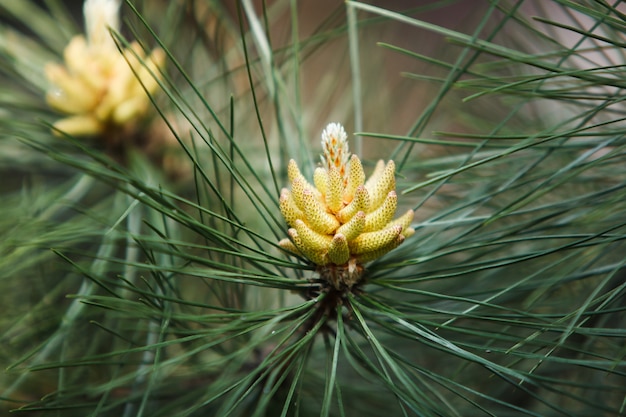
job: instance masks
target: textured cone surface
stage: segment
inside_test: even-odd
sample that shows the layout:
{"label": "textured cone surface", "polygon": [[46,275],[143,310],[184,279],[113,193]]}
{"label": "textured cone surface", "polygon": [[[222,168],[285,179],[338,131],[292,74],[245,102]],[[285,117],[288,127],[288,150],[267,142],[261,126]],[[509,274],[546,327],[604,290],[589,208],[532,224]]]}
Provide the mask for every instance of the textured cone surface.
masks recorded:
{"label": "textured cone surface", "polygon": [[291,193],[286,189],[282,189],[281,196],[279,202],[279,206],[280,210],[288,225],[293,227],[296,220],[304,218],[304,213],[297,206],[295,202],[292,197]]}
{"label": "textured cone surface", "polygon": [[322,195],[327,195],[328,176],[328,172],[324,168],[318,167],[314,172],[314,185]]}
{"label": "textured cone surface", "polygon": [[370,209],[373,210],[377,209],[383,202],[389,192],[395,189],[395,164],[393,161],[389,161],[386,165],[381,173],[374,182],[370,183],[370,186],[366,185],[370,198]]}
{"label": "textured cone surface", "polygon": [[381,257],[397,247],[406,239],[403,235],[400,235],[390,243],[386,245],[379,249],[373,251],[360,254],[356,256],[356,261],[359,263],[364,263],[372,261],[377,259]]}
{"label": "textured cone surface", "polygon": [[299,169],[295,160],[291,159],[288,165],[288,176],[290,181],[292,185],[292,189],[295,194],[294,186],[296,181],[300,183],[299,187],[302,190],[307,189],[311,191],[318,198],[321,196],[319,191],[312,185],[311,185],[301,173]]}
{"label": "textured cone surface", "polygon": [[363,185],[357,188],[354,199],[347,205],[343,209],[339,211],[337,216],[340,221],[345,224],[359,211],[368,212],[369,204],[369,195],[367,190]]}
{"label": "textured cone surface", "polygon": [[362,253],[375,251],[382,248],[393,241],[395,238],[401,234],[402,227],[397,225],[390,228],[373,232],[363,233],[353,240],[350,244],[350,250],[352,254],[362,254]]}
{"label": "textured cone surface", "polygon": [[343,180],[340,173],[338,169],[334,168],[331,168],[328,174],[327,190],[326,197],[326,203],[331,212],[336,213],[342,208],[343,202]]}
{"label": "textured cone surface", "polygon": [[374,211],[366,216],[366,223],[363,231],[366,232],[379,230],[385,227],[392,219],[395,214],[397,207],[397,196],[395,191],[390,191],[382,205]]}
{"label": "textured cone surface", "polygon": [[357,187],[364,185],[365,175],[360,159],[354,154],[350,160],[348,169],[347,182],[343,197],[346,204],[351,202],[355,195]]}
{"label": "textured cone surface", "polygon": [[291,191],[291,197],[299,210],[303,211],[305,206],[304,202],[304,198],[305,184],[301,178],[297,178],[292,181],[291,186],[292,184]]}
{"label": "textured cone surface", "polygon": [[314,250],[306,245],[302,240],[296,230],[292,228],[293,229],[289,229],[288,233],[292,241],[298,250],[307,258],[313,262],[318,265],[325,265],[329,262],[325,251],[318,251]]}
{"label": "textured cone surface", "polygon": [[333,238],[328,251],[328,256],[330,261],[337,265],[342,265],[349,261],[350,253],[347,241],[344,235],[340,234],[336,234]]}
{"label": "textured cone surface", "polygon": [[385,164],[383,160],[378,160],[373,171],[370,176],[365,183],[366,188],[371,188],[374,183],[377,182],[385,168]]}
{"label": "textured cone surface", "polygon": [[414,216],[414,212],[411,208],[407,212],[398,218],[390,222],[386,227],[389,227],[395,225],[401,225],[403,229],[403,234],[409,227],[413,220]]}
{"label": "textured cone surface", "polygon": [[327,250],[332,240],[330,236],[326,234],[322,234],[317,232],[312,229],[305,223],[301,220],[295,220],[295,228],[303,244],[315,251],[323,251]]}
{"label": "textured cone surface", "polygon": [[310,190],[305,189],[303,193],[303,208],[309,224],[314,231],[325,234],[329,234],[338,228],[340,224],[336,217],[326,211],[326,210],[316,198]]}
{"label": "textured cone surface", "polygon": [[319,266],[317,270],[322,278],[338,289],[350,288],[360,280],[364,270],[363,263],[377,259],[399,245],[415,231],[410,227],[414,214],[410,209],[397,219],[393,220],[398,204],[398,196],[395,190],[395,165],[393,161],[386,163],[380,159],[367,181],[360,159],[355,155],[349,157],[346,135],[340,125],[330,124],[322,135],[322,144],[324,151],[322,158],[323,165],[315,170],[312,185],[305,179],[294,160],[289,161],[288,170],[291,190],[284,189],[281,193],[279,206],[286,221],[292,227],[287,231],[291,239],[283,239],[279,245],[293,253],[300,254]]}
{"label": "textured cone surface", "polygon": [[363,211],[359,211],[348,222],[339,227],[337,234],[342,233],[348,241],[352,240],[362,233],[365,226],[366,215]]}

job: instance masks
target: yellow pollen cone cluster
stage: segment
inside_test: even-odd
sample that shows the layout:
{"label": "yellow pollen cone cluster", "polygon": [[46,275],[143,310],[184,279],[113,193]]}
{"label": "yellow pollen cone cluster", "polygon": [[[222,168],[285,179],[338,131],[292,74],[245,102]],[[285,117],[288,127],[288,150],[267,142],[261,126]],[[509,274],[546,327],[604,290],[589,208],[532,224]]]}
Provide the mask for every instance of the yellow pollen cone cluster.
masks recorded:
{"label": "yellow pollen cone cluster", "polygon": [[115,0],[85,0],[84,11],[87,37],[80,35],[74,36],[63,52],[65,65],[50,63],[45,66],[45,74],[50,84],[46,97],[48,103],[52,108],[69,115],[53,124],[56,129],[75,136],[101,134],[112,128],[121,128],[137,120],[146,114],[150,104],[149,97],[145,92],[154,93],[159,85],[153,76],[158,76],[160,68],[165,64],[165,53],[160,49],[156,49],[147,56],[136,41],[121,53],[113,40],[110,30],[119,30],[118,12],[119,2]]}
{"label": "yellow pollen cone cluster", "polygon": [[[283,239],[278,243],[284,248],[294,253],[301,254],[320,267],[331,266],[353,266],[366,263],[382,256],[399,245],[415,231],[410,227],[414,214],[413,210],[409,210],[398,218],[393,220],[398,203],[395,188],[395,163],[379,161],[369,179],[365,180],[365,174],[360,160],[355,154],[346,162],[334,163],[347,155],[347,138],[340,124],[330,124],[324,132],[322,142],[327,163],[314,171],[313,185],[303,176],[294,160],[289,161],[288,174],[292,189],[283,188],[280,198],[280,210],[289,226],[289,239]],[[325,140],[327,136],[339,140],[327,150]],[[329,154],[335,159],[329,161]]]}

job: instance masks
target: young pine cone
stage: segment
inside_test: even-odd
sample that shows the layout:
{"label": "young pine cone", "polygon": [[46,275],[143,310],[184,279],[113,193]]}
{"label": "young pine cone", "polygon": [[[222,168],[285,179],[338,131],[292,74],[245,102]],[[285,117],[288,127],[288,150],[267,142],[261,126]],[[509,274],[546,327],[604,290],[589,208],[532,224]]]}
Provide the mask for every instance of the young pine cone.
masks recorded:
{"label": "young pine cone", "polygon": [[[365,180],[365,175],[360,159],[355,155],[349,158],[346,134],[341,125],[332,123],[328,126],[322,135],[322,144],[324,149],[323,166],[316,168],[312,185],[305,179],[294,160],[289,161],[288,170],[291,190],[283,188],[280,198],[280,210],[289,226],[289,239],[283,239],[278,243],[285,249],[305,257],[318,266],[323,276],[332,276],[350,288],[358,280],[363,269],[362,265],[382,256],[399,245],[415,231],[410,227],[414,214],[413,210],[409,210],[401,216],[394,220],[397,204],[397,195],[395,191],[395,165],[392,160],[386,164],[380,159],[369,179]],[[325,274],[326,269],[345,272]]]}

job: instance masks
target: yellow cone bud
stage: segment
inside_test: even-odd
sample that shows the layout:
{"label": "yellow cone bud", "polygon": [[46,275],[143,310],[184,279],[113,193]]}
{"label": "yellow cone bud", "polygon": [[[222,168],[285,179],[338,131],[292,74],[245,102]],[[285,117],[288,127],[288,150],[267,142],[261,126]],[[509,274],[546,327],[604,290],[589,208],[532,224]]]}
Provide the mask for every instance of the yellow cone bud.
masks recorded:
{"label": "yellow cone bud", "polygon": [[361,211],[365,212],[369,212],[370,201],[368,192],[364,186],[359,186],[356,191],[354,198],[351,202],[337,213],[337,216],[341,223],[345,223],[349,221],[357,212]]}
{"label": "yellow cone bud", "polygon": [[383,202],[390,191],[395,189],[395,164],[393,161],[389,161],[385,166],[383,170],[378,177],[376,181],[366,185],[370,198],[370,209],[373,210],[377,209]]}
{"label": "yellow cone bud", "polygon": [[278,242],[279,246],[295,255],[302,255],[300,252],[290,239],[286,238],[284,238]]}
{"label": "yellow cone bud", "polygon": [[314,250],[306,245],[302,240],[295,229],[288,229],[288,234],[296,248],[307,258],[316,264],[322,266],[328,264],[328,257],[326,251],[322,251]]}
{"label": "yellow cone bud", "polygon": [[[322,197],[320,191],[310,184],[306,179],[301,173],[295,161],[291,159],[288,164],[288,176],[293,188],[295,180],[300,182],[299,188],[303,190],[308,188],[318,198]],[[295,201],[300,201],[297,197]]]}
{"label": "yellow cone bud", "polygon": [[340,224],[336,217],[326,211],[326,209],[317,199],[311,190],[305,189],[303,192],[303,210],[312,229],[320,233],[330,234],[338,228]]}
{"label": "yellow cone bud", "polygon": [[99,120],[93,116],[87,115],[82,116],[74,116],[61,119],[53,124],[54,128],[62,132],[71,132],[75,135],[95,135],[102,131],[103,127]]}
{"label": "yellow cone bud", "polygon": [[397,206],[397,196],[395,191],[390,191],[382,205],[377,209],[366,216],[366,223],[363,232],[366,232],[383,229],[391,221],[395,213]]}
{"label": "yellow cone bud", "polygon": [[406,212],[406,213],[394,220],[388,223],[385,227],[386,228],[395,225],[400,225],[403,227],[402,232],[407,237],[405,233],[409,228],[409,227],[413,220],[414,216],[414,211],[410,209]]}
{"label": "yellow cone bud", "polygon": [[315,231],[308,226],[304,221],[300,220],[295,220],[295,228],[303,243],[305,245],[313,250],[318,251],[323,251],[327,250],[331,242],[332,237],[326,234],[322,234]]}
{"label": "yellow cone bud", "polygon": [[377,182],[385,168],[385,164],[383,160],[381,159],[382,160],[378,160],[373,171],[370,176],[365,183],[366,188],[371,188],[374,183]]}
{"label": "yellow cone bud", "polygon": [[317,189],[324,197],[327,193],[328,177],[328,171],[323,168],[319,167],[314,171],[314,184]]}
{"label": "yellow cone bud", "polygon": [[350,252],[346,238],[344,235],[338,233],[334,235],[330,244],[328,251],[328,257],[331,262],[337,265],[341,265],[347,263],[350,256]]}
{"label": "yellow cone bud", "polygon": [[338,212],[342,208],[343,202],[343,189],[344,187],[342,178],[339,170],[332,166],[328,173],[328,183],[326,197],[326,203],[331,212],[334,213]]}
{"label": "yellow cone bud", "polygon": [[349,243],[351,253],[356,254],[361,254],[378,250],[389,244],[397,237],[401,234],[402,227],[398,225],[389,228],[372,232],[363,233]]}
{"label": "yellow cone bud", "polygon": [[50,86],[45,98],[51,107],[68,115],[54,124],[55,128],[72,135],[101,135],[115,129],[123,131],[132,123],[146,115],[150,105],[150,100],[147,94],[154,94],[159,86],[156,78],[160,78],[160,70],[165,65],[165,53],[157,48],[147,56],[137,42],[133,42],[130,46],[120,53],[110,31],[119,31],[119,0],[86,0],[83,7],[87,37],[78,34],[72,38],[63,53],[64,66],[50,63],[45,66],[45,74]]}
{"label": "yellow cone bud", "polygon": [[306,189],[304,180],[300,177],[296,177],[291,183],[291,191],[290,195],[296,205],[300,210],[304,210],[304,190]]}
{"label": "yellow cone bud", "polygon": [[279,206],[280,210],[288,225],[294,227],[296,219],[302,219],[305,217],[303,212],[297,207],[296,203],[292,197],[292,195],[288,189],[283,188],[280,198],[279,202]]}
{"label": "yellow cone bud", "polygon": [[357,187],[364,185],[365,178],[365,174],[360,160],[356,155],[353,155],[350,160],[348,170],[346,187],[344,193],[343,199],[346,204],[350,203],[354,197]]}
{"label": "yellow cone bud", "polygon": [[338,228],[336,233],[344,235],[347,240],[350,241],[357,237],[357,236],[361,234],[365,226],[366,216],[363,211],[358,211],[349,221]]}
{"label": "yellow cone bud", "polygon": [[317,266],[321,278],[331,287],[340,290],[351,287],[360,281],[364,269],[363,264],[379,258],[402,243],[414,230],[410,227],[414,214],[412,209],[393,221],[399,198],[395,191],[395,165],[392,160],[385,164],[382,160],[378,162],[371,176],[367,181],[360,159],[355,155],[349,157],[346,134],[340,124],[330,124],[321,136],[324,153],[322,157],[323,166],[315,169],[312,186],[304,177],[294,160],[289,161],[288,175],[292,190],[283,189],[280,198],[280,209],[286,221],[292,228],[288,230],[289,239],[280,241],[280,246],[294,253],[301,254]]}
{"label": "yellow cone bud", "polygon": [[381,257],[387,253],[394,249],[402,243],[405,239],[405,235],[399,235],[391,242],[387,245],[373,251],[367,252],[357,255],[355,259],[359,263],[366,263],[372,261]]}

